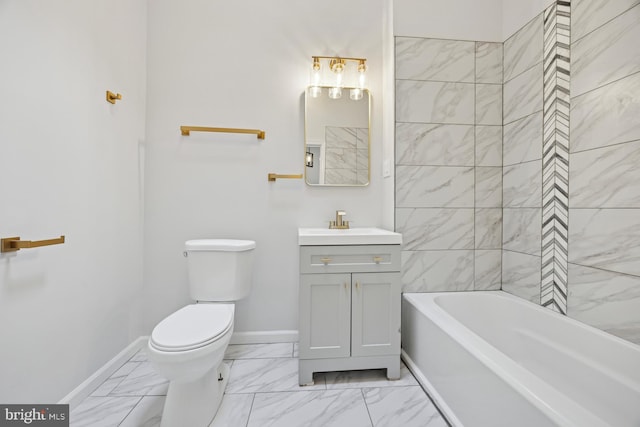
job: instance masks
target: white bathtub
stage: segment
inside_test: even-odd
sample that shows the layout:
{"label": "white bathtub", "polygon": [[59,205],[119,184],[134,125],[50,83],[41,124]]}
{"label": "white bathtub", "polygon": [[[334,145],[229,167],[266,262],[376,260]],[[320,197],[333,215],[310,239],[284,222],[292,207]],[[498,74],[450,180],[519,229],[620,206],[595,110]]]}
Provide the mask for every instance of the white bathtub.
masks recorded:
{"label": "white bathtub", "polygon": [[521,427],[564,426],[587,427],[594,426],[640,427],[640,347],[524,300],[500,291],[488,292],[428,293],[404,293],[402,305],[402,334],[403,356],[407,364],[434,399],[453,426]]}

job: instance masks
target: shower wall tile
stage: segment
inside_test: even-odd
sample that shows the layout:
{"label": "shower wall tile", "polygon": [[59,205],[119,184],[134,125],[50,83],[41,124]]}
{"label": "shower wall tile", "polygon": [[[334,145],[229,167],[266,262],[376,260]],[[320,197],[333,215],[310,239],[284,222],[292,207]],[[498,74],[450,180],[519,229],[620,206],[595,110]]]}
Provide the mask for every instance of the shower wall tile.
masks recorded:
{"label": "shower wall tile", "polygon": [[450,83],[401,80],[397,80],[396,85],[396,121],[401,122],[445,123],[460,124],[474,124],[474,111],[475,85],[468,83]]}
{"label": "shower wall tile", "polygon": [[504,88],[504,124],[507,124],[538,111],[542,110],[543,95],[542,76],[542,65],[541,63],[505,83]]}
{"label": "shower wall tile", "polygon": [[356,169],[356,149],[343,149],[329,148],[327,147],[325,151],[325,163],[327,169],[343,168],[348,169]]}
{"label": "shower wall tile", "polygon": [[475,167],[475,207],[502,207],[502,167]]}
{"label": "shower wall tile", "polygon": [[396,207],[456,207],[461,208],[474,206],[474,168],[470,167],[422,166],[396,166]]}
{"label": "shower wall tile", "polygon": [[608,332],[635,343],[640,344],[640,294],[640,277],[620,274],[569,263],[569,278],[568,315],[575,319]]}
{"label": "shower wall tile", "polygon": [[474,243],[474,229],[473,224],[474,210],[470,208],[465,209],[413,208],[397,208],[396,213],[396,231],[403,234],[403,249],[408,250],[459,249],[473,249]]}
{"label": "shower wall tile", "polygon": [[576,42],[587,34],[634,6],[640,4],[640,0],[574,0],[571,7],[572,9],[571,36],[572,42]]}
{"label": "shower wall tile", "polygon": [[543,49],[543,22],[542,13],[528,23],[511,37],[504,42],[504,82],[507,82],[542,61]]}
{"label": "shower wall tile", "polygon": [[502,126],[475,126],[475,166],[502,166],[502,152],[503,148],[502,137]]}
{"label": "shower wall tile", "polygon": [[451,250],[449,251],[402,251],[402,276],[403,292],[430,292],[474,290],[474,250]]}
{"label": "shower wall tile", "polygon": [[503,80],[503,47],[502,43],[476,42],[475,47],[476,51],[475,64],[476,83],[487,83],[502,84]]}
{"label": "shower wall tile", "polygon": [[510,123],[504,126],[504,166],[512,165],[542,158],[543,120],[543,113],[541,111]]}
{"label": "shower wall tile", "polygon": [[356,149],[356,128],[350,127],[335,127],[327,126],[325,129],[325,142],[327,148],[337,148]]}
{"label": "shower wall tile", "polygon": [[474,125],[453,125],[410,123],[397,123],[396,128],[396,165],[464,166],[474,166]]}
{"label": "shower wall tile", "polygon": [[533,161],[504,167],[503,176],[503,199],[504,207],[542,207],[542,160]]}
{"label": "shower wall tile", "polygon": [[569,200],[571,208],[603,208],[607,207],[620,208],[640,208],[640,141],[637,141],[603,148],[575,153],[571,156],[569,173],[571,189]]}
{"label": "shower wall tile", "polygon": [[335,169],[325,168],[325,184],[356,184],[357,182],[356,169]]}
{"label": "shower wall tile", "polygon": [[475,249],[502,249],[502,230],[503,226],[502,219],[503,214],[501,208],[484,208],[475,210]]}
{"label": "shower wall tile", "polygon": [[541,255],[541,218],[542,212],[541,208],[515,208],[517,209],[503,208],[503,249],[518,252],[539,256]]}
{"label": "shower wall tile", "polygon": [[485,125],[502,125],[502,85],[494,84],[476,84],[475,123]]}
{"label": "shower wall tile", "polygon": [[571,99],[570,142],[570,149],[572,153],[640,139],[640,72],[592,91]]}
{"label": "shower wall tile", "polygon": [[501,286],[502,266],[501,268],[502,256],[502,250],[475,250],[475,271],[474,290],[500,290]]}
{"label": "shower wall tile", "polygon": [[607,24],[597,29],[578,41],[571,46],[572,61],[571,84],[571,95],[575,97],[588,91],[640,71],[640,48],[629,48],[634,46],[640,38],[640,4]]}
{"label": "shower wall tile", "polygon": [[588,266],[597,267],[612,271],[640,276],[640,213],[640,209],[570,209],[569,216],[569,262]]}
{"label": "shower wall tile", "polygon": [[475,42],[463,41],[406,37],[397,37],[395,45],[396,51],[396,79],[427,80],[474,83]]}
{"label": "shower wall tile", "polygon": [[360,150],[363,149],[369,150],[369,129],[367,128],[355,128],[356,130],[356,138],[357,144],[356,148]]}
{"label": "shower wall tile", "polygon": [[541,260],[540,256],[535,256],[504,250],[502,252],[502,290],[535,303],[539,305],[540,301],[541,267]]}

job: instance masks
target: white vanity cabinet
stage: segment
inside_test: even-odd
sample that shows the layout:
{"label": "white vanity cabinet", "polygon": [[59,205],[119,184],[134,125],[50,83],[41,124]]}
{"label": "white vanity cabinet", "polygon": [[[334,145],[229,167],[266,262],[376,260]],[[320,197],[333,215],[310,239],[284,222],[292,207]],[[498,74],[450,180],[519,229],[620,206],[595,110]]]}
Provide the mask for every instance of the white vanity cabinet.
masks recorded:
{"label": "white vanity cabinet", "polygon": [[299,381],[301,385],[313,383],[313,372],[386,368],[388,379],[400,378],[400,316],[401,296],[400,273],[400,244],[376,245],[300,246],[299,339]]}

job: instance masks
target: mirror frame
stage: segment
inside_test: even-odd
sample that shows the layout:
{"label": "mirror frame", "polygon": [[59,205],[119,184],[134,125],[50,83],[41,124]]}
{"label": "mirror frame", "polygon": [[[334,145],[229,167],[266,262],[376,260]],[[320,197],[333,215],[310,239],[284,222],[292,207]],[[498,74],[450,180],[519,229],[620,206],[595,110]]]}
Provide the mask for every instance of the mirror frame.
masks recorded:
{"label": "mirror frame", "polygon": [[[370,91],[368,89],[364,89],[363,100],[366,95],[368,101],[367,112],[367,149],[368,153],[367,158],[367,182],[364,184],[321,184],[311,183],[308,181],[306,161],[306,155],[308,144],[307,127],[309,107],[309,88],[313,86],[306,86],[304,94],[305,99],[304,124],[304,148],[303,153],[304,177],[306,185],[314,187],[365,187],[369,185],[371,181],[371,120],[372,98]],[[332,86],[317,86],[323,89],[323,91],[330,89]],[[343,91],[347,91],[355,88],[351,87],[342,87]]]}

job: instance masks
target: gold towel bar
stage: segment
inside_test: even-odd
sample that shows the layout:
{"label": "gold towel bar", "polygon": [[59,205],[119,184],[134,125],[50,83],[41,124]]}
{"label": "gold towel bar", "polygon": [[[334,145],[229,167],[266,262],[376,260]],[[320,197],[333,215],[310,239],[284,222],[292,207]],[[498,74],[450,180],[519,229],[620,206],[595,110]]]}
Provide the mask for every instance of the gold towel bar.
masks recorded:
{"label": "gold towel bar", "polygon": [[276,179],[300,179],[304,176],[301,174],[287,174],[283,175],[274,173],[269,173],[268,176],[268,181],[276,181]]}
{"label": "gold towel bar", "polygon": [[0,252],[12,252],[17,251],[21,249],[32,248],[51,245],[59,244],[63,244],[65,241],[65,236],[61,236],[58,238],[37,241],[21,240],[20,241],[20,237],[16,237],[2,238],[0,241]]}
{"label": "gold towel bar", "polygon": [[231,133],[235,133],[256,134],[258,139],[265,139],[265,131],[261,130],[253,129],[247,129],[225,128],[210,127],[190,126],[180,126],[181,134],[184,136],[189,136],[191,131],[204,132],[212,132]]}

